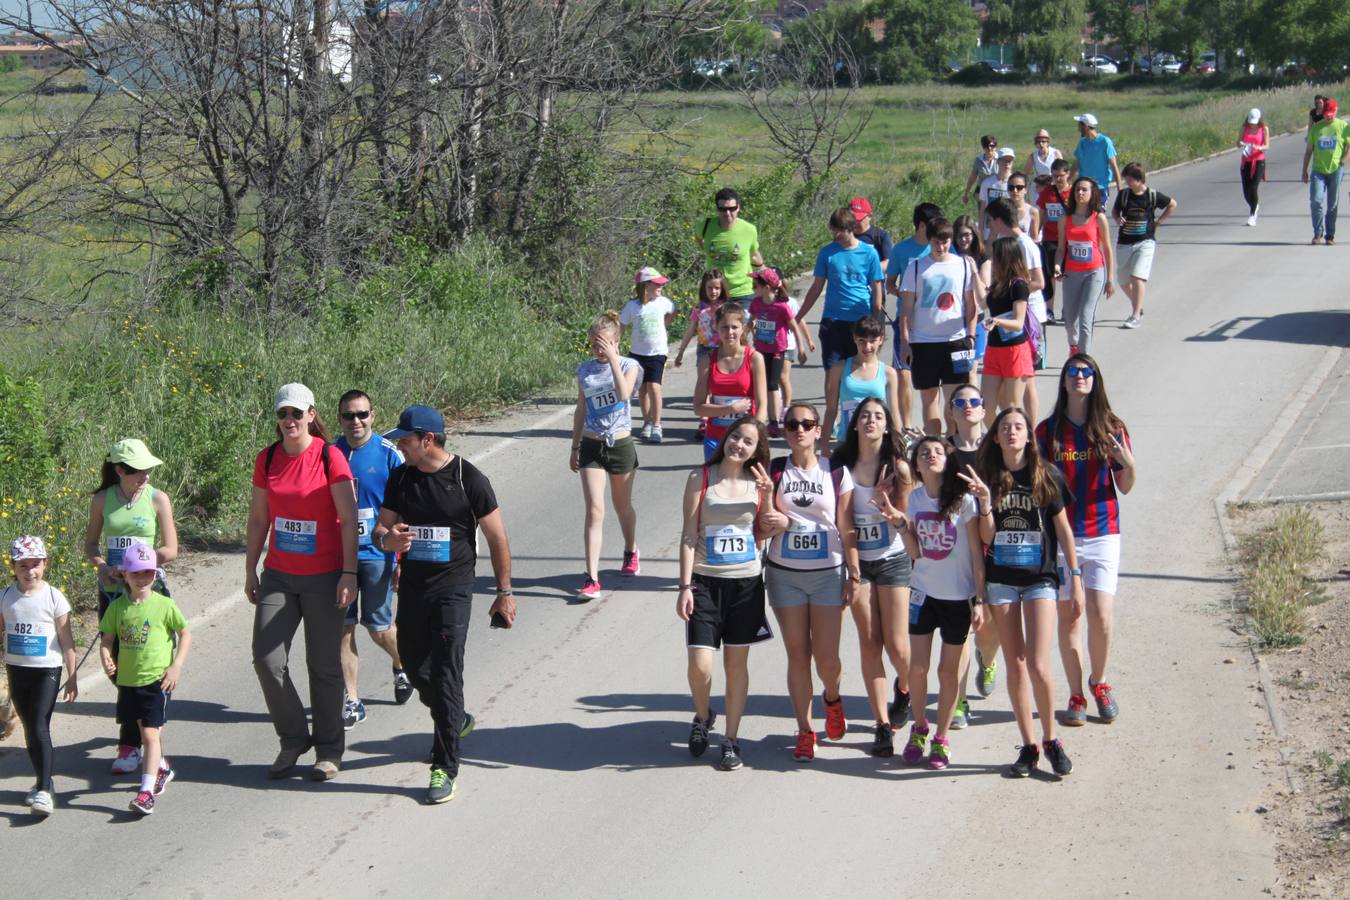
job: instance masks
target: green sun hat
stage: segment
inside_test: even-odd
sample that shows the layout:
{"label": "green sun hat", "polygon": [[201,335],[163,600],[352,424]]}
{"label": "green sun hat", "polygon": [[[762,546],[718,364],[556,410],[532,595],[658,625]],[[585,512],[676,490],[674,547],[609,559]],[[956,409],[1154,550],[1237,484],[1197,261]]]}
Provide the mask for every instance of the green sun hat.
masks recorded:
{"label": "green sun hat", "polygon": [[107,461],[111,463],[118,463],[128,468],[144,470],[156,467],[162,464],[162,460],[153,455],[142,440],[133,438],[125,438],[113,444],[107,456]]}

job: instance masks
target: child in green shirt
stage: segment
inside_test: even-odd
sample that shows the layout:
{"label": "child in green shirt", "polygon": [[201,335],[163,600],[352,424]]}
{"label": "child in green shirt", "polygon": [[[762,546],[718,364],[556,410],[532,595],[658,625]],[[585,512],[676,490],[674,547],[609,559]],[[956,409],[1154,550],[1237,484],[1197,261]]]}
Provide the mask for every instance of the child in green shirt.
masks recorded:
{"label": "child in green shirt", "polygon": [[[186,621],[173,600],[152,590],[158,571],[155,549],[139,542],[125,549],[120,565],[128,589],[111,603],[100,622],[102,665],[109,678],[114,676],[118,687],[117,722],[137,722],[144,748],[141,783],[137,794],[130,804],[131,810],[146,816],[154,812],[155,800],[175,775],[162,753],[161,731],[165,724],[167,701],[178,683],[192,640]],[[112,652],[115,641],[119,647],[115,661]]]}

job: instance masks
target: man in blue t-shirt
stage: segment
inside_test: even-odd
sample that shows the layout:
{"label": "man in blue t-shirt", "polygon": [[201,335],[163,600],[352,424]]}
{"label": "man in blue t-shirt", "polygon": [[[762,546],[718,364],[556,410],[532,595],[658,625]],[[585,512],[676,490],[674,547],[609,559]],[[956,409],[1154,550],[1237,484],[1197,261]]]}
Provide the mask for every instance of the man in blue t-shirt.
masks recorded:
{"label": "man in blue t-shirt", "polygon": [[886,267],[885,289],[888,294],[897,298],[896,314],[892,320],[893,340],[893,367],[898,371],[900,392],[899,405],[903,428],[909,428],[912,421],[912,396],[913,390],[910,366],[900,359],[899,306],[900,289],[899,285],[905,269],[915,260],[927,257],[931,252],[929,232],[929,224],[943,217],[943,212],[935,203],[923,202],[914,207],[912,219],[914,233],[908,238],[893,245]]}
{"label": "man in blue t-shirt", "polygon": [[[343,394],[339,402],[339,416],[342,433],[334,444],[348,460],[357,493],[358,525],[358,572],[360,623],[365,626],[373,642],[387,653],[392,659],[395,701],[401,705],[409,699],[413,690],[399,655],[393,615],[393,587],[397,565],[396,554],[379,551],[372,543],[375,520],[382,505],[389,474],[405,460],[392,442],[380,436],[374,429],[374,413],[370,398],[365,392],[353,389]],[[358,691],[358,657],[355,632],[358,621],[358,603],[353,602],[348,608],[341,648],[342,665],[346,694],[343,711],[344,726],[348,731],[365,718],[366,713]]]}
{"label": "man in blue t-shirt", "polygon": [[1111,184],[1114,183],[1117,192],[1123,190],[1123,182],[1117,159],[1116,148],[1111,138],[1098,132],[1098,119],[1091,113],[1085,113],[1075,117],[1081,137],[1074,152],[1075,161],[1071,173],[1071,180],[1079,176],[1092,178],[1100,187],[1102,209],[1107,209]]}
{"label": "man in blue t-shirt", "polygon": [[840,361],[857,354],[852,334],[853,323],[872,313],[883,316],[882,271],[879,257],[875,248],[859,241],[855,233],[858,218],[849,207],[841,207],[831,214],[829,225],[834,240],[819,251],[813,273],[814,279],[804,298],[797,319],[803,322],[824,289],[826,302],[819,329],[822,366],[827,371]]}

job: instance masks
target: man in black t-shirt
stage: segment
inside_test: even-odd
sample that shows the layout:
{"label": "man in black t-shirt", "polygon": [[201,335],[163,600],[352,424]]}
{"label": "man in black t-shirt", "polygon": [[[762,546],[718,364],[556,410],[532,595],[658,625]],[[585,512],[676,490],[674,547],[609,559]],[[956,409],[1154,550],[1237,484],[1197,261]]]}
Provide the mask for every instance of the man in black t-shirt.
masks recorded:
{"label": "man in black t-shirt", "polygon": [[428,803],[444,803],[453,797],[459,766],[459,741],[473,729],[473,718],[464,711],[463,676],[464,651],[472,606],[472,591],[476,559],[475,534],[480,528],[488,544],[498,590],[490,612],[495,627],[511,627],[517,612],[510,584],[511,551],[492,485],[478,469],[445,449],[445,421],[439,412],[428,406],[413,406],[403,411],[397,428],[383,436],[394,441],[407,462],[391,472],[372,541],[379,550],[401,554],[397,617],[398,649],[410,679],[423,703],[431,709],[434,734]]}
{"label": "man in black t-shirt", "polygon": [[1145,171],[1140,163],[1132,162],[1122,170],[1127,189],[1118,193],[1113,207],[1114,217],[1119,227],[1116,249],[1117,257],[1116,268],[1117,278],[1132,304],[1131,315],[1121,327],[1132,330],[1140,325],[1145,294],[1151,271],[1156,245],[1156,228],[1176,210],[1176,200],[1147,186]]}

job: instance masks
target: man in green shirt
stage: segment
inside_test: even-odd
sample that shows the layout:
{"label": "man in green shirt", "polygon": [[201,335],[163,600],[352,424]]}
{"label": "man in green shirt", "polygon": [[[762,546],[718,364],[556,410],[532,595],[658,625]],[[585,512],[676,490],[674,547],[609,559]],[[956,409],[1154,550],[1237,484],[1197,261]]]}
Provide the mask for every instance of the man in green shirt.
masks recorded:
{"label": "man in green shirt", "polygon": [[[1334,245],[1339,196],[1345,159],[1350,148],[1350,126],[1337,118],[1338,107],[1336,101],[1329,99],[1324,103],[1322,120],[1310,126],[1302,166],[1302,181],[1309,185],[1310,208],[1314,233],[1311,243],[1315,245],[1323,243]],[[1310,160],[1312,164],[1311,177],[1309,170]]]}
{"label": "man in green shirt", "polygon": [[754,294],[750,275],[752,270],[763,266],[764,262],[759,250],[757,229],[754,225],[739,219],[740,198],[733,188],[722,188],[715,196],[717,216],[703,219],[695,230],[695,237],[704,252],[707,269],[720,269],[726,281],[729,298],[748,308]]}

